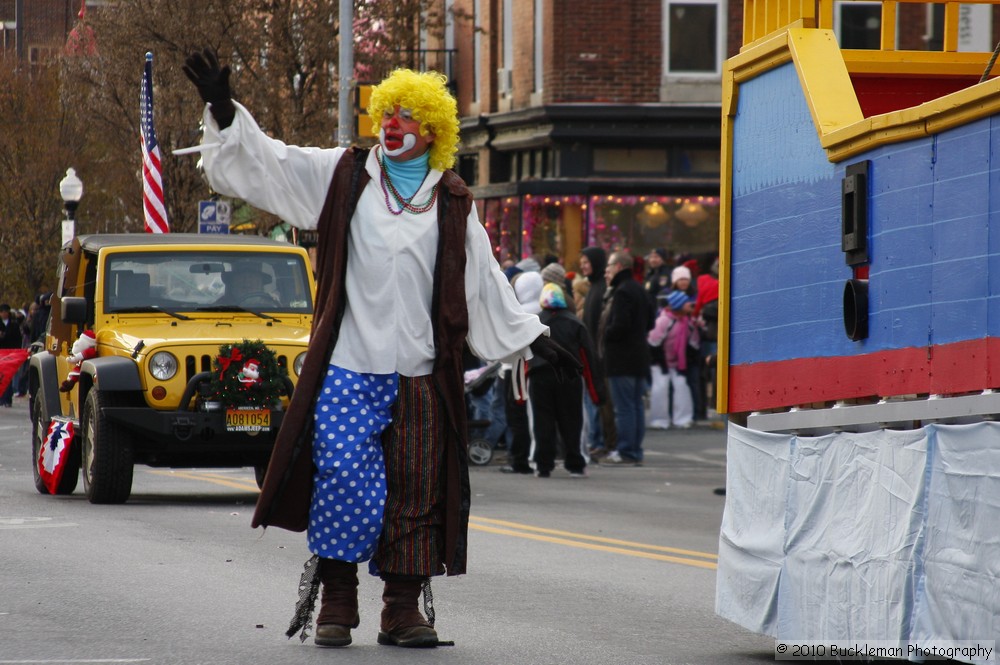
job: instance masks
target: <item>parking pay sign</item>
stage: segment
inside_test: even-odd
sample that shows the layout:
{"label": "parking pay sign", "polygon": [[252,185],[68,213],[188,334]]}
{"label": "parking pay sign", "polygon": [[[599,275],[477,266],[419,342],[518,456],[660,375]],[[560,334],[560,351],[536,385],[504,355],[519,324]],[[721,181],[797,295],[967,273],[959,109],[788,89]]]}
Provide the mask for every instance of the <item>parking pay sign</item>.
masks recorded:
{"label": "parking pay sign", "polygon": [[199,233],[208,234],[228,234],[231,215],[231,206],[228,201],[220,200],[205,200],[199,202]]}

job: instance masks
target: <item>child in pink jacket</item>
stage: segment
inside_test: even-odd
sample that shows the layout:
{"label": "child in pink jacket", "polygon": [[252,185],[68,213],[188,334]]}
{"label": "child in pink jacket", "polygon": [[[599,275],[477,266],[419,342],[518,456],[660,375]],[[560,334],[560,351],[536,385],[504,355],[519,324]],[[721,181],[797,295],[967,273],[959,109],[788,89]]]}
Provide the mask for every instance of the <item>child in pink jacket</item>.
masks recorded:
{"label": "child in pink jacket", "polygon": [[647,340],[650,345],[663,344],[664,353],[666,360],[670,390],[670,423],[677,428],[691,428],[693,417],[693,401],[691,392],[684,374],[688,364],[688,346],[697,347],[698,333],[691,318],[694,302],[684,291],[673,290],[665,298],[666,304],[661,310],[654,327],[648,334]]}

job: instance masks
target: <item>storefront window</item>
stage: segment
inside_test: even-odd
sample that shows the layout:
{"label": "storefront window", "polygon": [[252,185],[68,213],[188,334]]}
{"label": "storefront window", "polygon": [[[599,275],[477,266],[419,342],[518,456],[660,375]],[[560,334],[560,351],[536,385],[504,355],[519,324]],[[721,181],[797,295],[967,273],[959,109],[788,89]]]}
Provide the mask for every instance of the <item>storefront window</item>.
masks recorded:
{"label": "storefront window", "polygon": [[707,196],[560,196],[526,195],[520,197],[493,198],[480,203],[481,215],[497,259],[501,264],[506,260],[519,261],[523,257],[555,255],[567,265],[572,264],[584,246],[600,246],[609,252],[626,248],[635,256],[644,256],[656,248],[664,248],[676,254],[698,254],[718,251],[719,215],[719,198]]}
{"label": "storefront window", "polygon": [[576,256],[582,248],[586,207],[586,198],[582,196],[554,196],[524,195],[523,200],[523,233],[522,256],[540,255],[538,256],[553,255],[559,257]]}
{"label": "storefront window", "polygon": [[485,203],[485,210],[481,218],[490,239],[491,244],[495,256],[500,263],[509,260],[516,262],[521,259],[521,222],[519,197],[506,197],[498,199],[488,199]]}
{"label": "storefront window", "polygon": [[679,254],[693,254],[717,251],[719,228],[719,197],[697,196],[693,197],[635,196],[591,196],[588,224],[588,244],[601,247],[609,252],[626,248],[635,256],[644,256],[656,248],[664,248]]}

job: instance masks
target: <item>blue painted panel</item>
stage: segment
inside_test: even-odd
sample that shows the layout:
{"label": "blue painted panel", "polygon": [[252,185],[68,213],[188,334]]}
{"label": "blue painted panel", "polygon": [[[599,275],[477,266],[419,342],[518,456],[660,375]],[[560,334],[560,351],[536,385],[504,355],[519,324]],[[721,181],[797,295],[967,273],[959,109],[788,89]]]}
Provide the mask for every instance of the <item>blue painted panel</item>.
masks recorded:
{"label": "blue painted panel", "polygon": [[[774,255],[778,256],[796,252],[809,248],[835,248],[839,253],[841,243],[840,178],[808,184],[791,184],[773,188],[742,197],[735,204],[739,214],[744,215],[736,240],[739,250],[747,253],[746,258]],[[770,210],[765,206],[773,200],[783,201],[782,210]]]}
{"label": "blue painted panel", "polygon": [[990,149],[990,119],[983,119],[959,126],[937,135],[934,148],[936,153],[935,170],[936,181],[945,182],[973,175],[987,173],[990,165],[989,159]]}
{"label": "blue painted panel", "polygon": [[[742,85],[734,131],[734,162],[738,171],[733,175],[730,356],[732,364],[847,355],[1000,336],[1000,233],[991,233],[991,223],[1000,224],[1000,123],[993,118],[954,128],[937,136],[884,146],[840,164],[830,164],[819,143],[793,67],[789,64]],[[843,331],[842,298],[844,283],[851,275],[840,248],[840,188],[846,165],[867,159],[871,162],[869,187],[870,287],[870,337],[862,342],[850,342]]]}
{"label": "blue painted panel", "polygon": [[[793,65],[787,64],[741,85],[734,127],[732,282],[730,356],[733,363],[763,360],[776,354],[812,355],[816,328],[833,328],[829,336],[843,329],[839,317],[843,280],[848,273],[840,251],[840,176],[825,158]],[[816,298],[815,291],[823,289],[825,296]]]}
{"label": "blue painted panel", "polygon": [[[933,258],[935,263],[949,269],[949,264],[965,262],[965,260],[985,257],[988,247],[988,233],[986,203],[984,199],[981,203],[981,210],[974,216],[946,219],[936,219],[933,231]],[[985,177],[981,186],[975,190],[971,187],[964,191],[985,191]],[[985,272],[978,274],[978,279],[983,280],[981,284],[985,293]]]}
{"label": "blue painted panel", "polygon": [[933,243],[933,199],[930,184],[933,175],[934,155],[932,141],[916,140],[879,148],[867,156],[872,160],[869,182],[871,206],[870,227],[871,249],[870,280],[870,335],[867,348],[881,350],[927,345],[931,313],[931,277],[928,268],[932,261]]}
{"label": "blue painted panel", "polygon": [[962,340],[981,339],[985,337],[985,326],[987,310],[987,303],[984,298],[949,301],[936,301],[932,307],[932,324],[930,341],[935,344],[940,344],[944,340]]}
{"label": "blue painted panel", "polygon": [[[850,273],[840,251],[840,178],[832,182],[787,184],[742,197],[734,202],[734,219],[747,220],[734,235],[732,248],[733,284],[739,286],[732,294],[731,354],[734,359],[744,353],[753,357],[774,353],[775,340],[780,340],[781,351],[796,357],[811,355],[816,342],[815,333],[803,334],[803,329],[810,325],[829,330],[825,343],[832,343],[837,335],[842,335],[841,305],[843,282]],[[762,208],[777,199],[781,215],[761,213]],[[824,290],[824,296],[816,297],[816,289]]]}
{"label": "blue painted panel", "polygon": [[[931,316],[931,307],[928,302],[908,308],[899,308],[884,310],[873,310],[870,314],[870,337],[866,348],[870,351],[925,346],[929,339],[929,323]],[[847,355],[855,355],[861,351],[856,351]]]}
{"label": "blue painted panel", "polygon": [[985,337],[987,332],[986,299],[988,295],[988,250],[989,120],[981,120],[954,129],[935,137],[936,157],[934,172],[934,250],[933,255],[931,339],[933,343],[941,344]]}
{"label": "blue painted panel", "polygon": [[835,168],[825,158],[799,83],[798,76],[793,64],[788,63],[740,85],[734,129],[733,176],[734,196],[786,183],[810,182],[829,177]]}
{"label": "blue painted panel", "polygon": [[1000,338],[1000,118],[995,116],[990,118],[989,133],[990,158],[989,189],[982,197],[988,202],[988,223],[989,227],[988,242],[989,255],[988,264],[988,312],[987,335]]}
{"label": "blue painted panel", "polygon": [[801,218],[789,220],[785,223],[760,225],[751,229],[752,233],[741,234],[733,245],[734,281],[739,280],[740,288],[732,294],[735,301],[758,297],[773,298],[782,305],[777,312],[762,314],[775,322],[795,322],[798,316],[780,302],[789,294],[826,281],[842,279],[849,271],[840,252],[839,218],[836,233],[822,226],[832,227],[832,221],[822,215],[804,214]]}
{"label": "blue painted panel", "polygon": [[737,323],[739,331],[731,334],[730,341],[733,348],[754,358],[773,358],[779,350],[781,356],[792,358],[814,357],[817,346],[836,346],[841,338],[845,339],[841,308],[844,281],[840,279],[822,284],[811,284],[806,287],[785,289],[746,297],[740,302],[741,320]]}
{"label": "blue painted panel", "polygon": [[[928,305],[931,297],[931,288],[928,270],[923,269],[919,270],[909,267],[903,267],[886,271],[872,272],[870,282],[870,298],[873,311],[880,311],[889,314],[895,310],[907,310]],[[896,345],[889,344],[890,349]]]}

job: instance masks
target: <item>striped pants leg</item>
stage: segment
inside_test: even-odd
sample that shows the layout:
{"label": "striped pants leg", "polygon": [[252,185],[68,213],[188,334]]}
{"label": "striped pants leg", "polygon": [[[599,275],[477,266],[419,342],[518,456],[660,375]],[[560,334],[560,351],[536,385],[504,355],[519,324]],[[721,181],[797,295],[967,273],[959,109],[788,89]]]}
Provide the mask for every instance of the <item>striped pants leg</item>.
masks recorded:
{"label": "striped pants leg", "polygon": [[382,436],[387,488],[383,527],[372,563],[372,572],[426,577],[443,574],[443,513],[444,417],[443,406],[429,376],[415,377],[400,377],[398,396],[393,410],[392,423]]}

